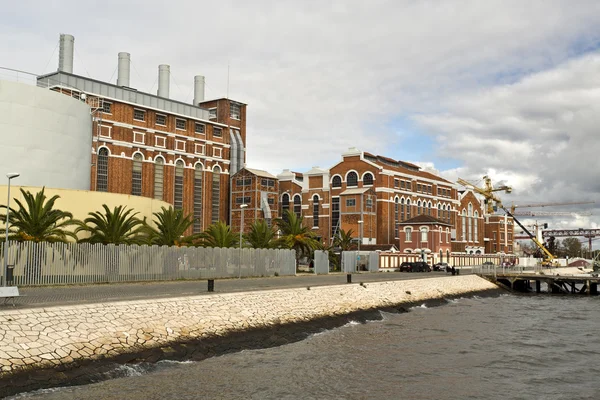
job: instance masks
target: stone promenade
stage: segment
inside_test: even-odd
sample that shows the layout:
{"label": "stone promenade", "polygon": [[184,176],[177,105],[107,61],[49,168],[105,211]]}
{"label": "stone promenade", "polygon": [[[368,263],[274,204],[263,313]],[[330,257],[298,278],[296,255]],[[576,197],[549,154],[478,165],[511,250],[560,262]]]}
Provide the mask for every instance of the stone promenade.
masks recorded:
{"label": "stone promenade", "polygon": [[165,346],[179,341],[220,336],[236,331],[311,320],[322,317],[348,314],[359,310],[388,307],[408,302],[416,302],[444,297],[465,295],[474,292],[497,289],[495,285],[474,275],[421,279],[332,286],[204,295],[173,298],[27,309],[5,309],[0,312],[0,376],[14,373],[26,367],[52,367],[84,359],[98,359],[158,346]]}

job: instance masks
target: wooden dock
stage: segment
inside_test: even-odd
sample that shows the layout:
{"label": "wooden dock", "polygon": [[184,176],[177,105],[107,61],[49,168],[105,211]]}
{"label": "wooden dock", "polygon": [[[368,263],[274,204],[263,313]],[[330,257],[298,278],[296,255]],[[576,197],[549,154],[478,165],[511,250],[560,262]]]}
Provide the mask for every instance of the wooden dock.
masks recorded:
{"label": "wooden dock", "polygon": [[525,293],[542,293],[544,288],[546,293],[558,294],[598,295],[598,286],[600,279],[597,274],[555,275],[545,275],[537,273],[522,273],[514,272],[501,271],[494,273],[480,273],[479,275],[511,291]]}

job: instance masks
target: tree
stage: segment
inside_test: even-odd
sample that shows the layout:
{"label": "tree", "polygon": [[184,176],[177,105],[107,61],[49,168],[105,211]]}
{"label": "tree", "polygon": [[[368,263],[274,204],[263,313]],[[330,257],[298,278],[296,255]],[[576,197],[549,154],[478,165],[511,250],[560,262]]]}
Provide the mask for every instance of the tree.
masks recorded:
{"label": "tree", "polygon": [[276,232],[275,228],[271,227],[263,220],[259,220],[252,223],[250,227],[250,231],[244,237],[247,244],[251,247],[256,249],[261,248],[268,249],[277,247],[276,239],[275,238]]}
{"label": "tree", "polygon": [[580,257],[582,248],[581,242],[576,238],[569,237],[564,239],[561,244],[562,249],[564,254],[570,258],[576,257]]}
{"label": "tree", "polygon": [[230,226],[222,222],[216,222],[208,227],[205,232],[202,233],[198,236],[200,240],[196,243],[204,247],[212,247],[229,248],[238,246],[239,242],[238,236],[233,232],[231,230]]}
{"label": "tree", "polygon": [[147,243],[147,229],[145,222],[136,217],[137,212],[133,213],[133,209],[127,209],[123,206],[117,206],[111,211],[106,204],[103,204],[104,214],[100,212],[89,212],[90,216],[83,221],[75,232],[88,232],[90,237],[80,240],[82,242],[108,244],[143,244]]}
{"label": "tree", "polygon": [[161,206],[161,211],[152,214],[156,217],[155,223],[157,228],[147,226],[148,243],[163,246],[179,246],[188,244],[198,238],[199,234],[185,236],[185,233],[194,222],[192,215],[184,216],[183,210],[177,210],[172,207],[166,208]]}
{"label": "tree", "polygon": [[311,251],[319,248],[319,241],[317,241],[314,234],[307,227],[302,224],[302,216],[298,217],[295,213],[285,209],[283,218],[274,220],[279,228],[281,235],[277,242],[281,247],[296,250],[296,259],[298,262],[301,257],[310,255]]}
{"label": "tree", "polygon": [[343,251],[347,251],[351,249],[353,245],[353,236],[352,238],[353,233],[352,229],[346,232],[341,228],[337,233],[334,239],[334,243],[335,247],[339,247]]}
{"label": "tree", "polygon": [[[9,240],[43,242],[66,242],[68,238],[77,239],[76,234],[71,231],[66,229],[70,226],[78,225],[79,221],[75,220],[70,212],[66,212],[58,209],[54,209],[55,201],[61,197],[56,195],[48,199],[45,193],[45,186],[41,191],[37,192],[34,196],[31,192],[20,189],[26,204],[22,204],[18,199],[13,199],[19,209],[10,208],[10,215]],[[6,224],[6,213],[0,216],[0,221]],[[6,209],[6,204],[0,207]]]}

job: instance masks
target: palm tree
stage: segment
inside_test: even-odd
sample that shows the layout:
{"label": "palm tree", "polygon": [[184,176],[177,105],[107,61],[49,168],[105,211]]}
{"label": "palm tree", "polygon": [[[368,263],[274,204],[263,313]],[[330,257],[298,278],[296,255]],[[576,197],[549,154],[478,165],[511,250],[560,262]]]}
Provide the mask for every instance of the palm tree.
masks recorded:
{"label": "palm tree", "polygon": [[307,227],[302,224],[302,215],[298,216],[293,212],[286,210],[284,212],[283,218],[274,220],[276,223],[281,233],[281,235],[277,241],[281,247],[296,250],[296,261],[298,262],[302,256],[309,256],[314,249],[318,249],[319,243],[314,234]]}
{"label": "palm tree", "polygon": [[351,249],[353,245],[353,236],[352,238],[353,233],[352,229],[346,232],[342,229],[340,229],[334,239],[334,246],[339,248],[343,251],[347,251]]}
{"label": "palm tree", "polygon": [[[19,208],[16,210],[10,207],[10,217],[9,240],[43,242],[66,242],[69,237],[77,241],[76,234],[64,228],[81,223],[74,219],[72,213],[60,210],[54,208],[55,201],[61,197],[56,195],[48,199],[45,193],[45,186],[41,191],[37,192],[34,196],[31,192],[20,189],[25,201],[25,205],[21,203],[18,199],[13,199]],[[0,216],[0,221],[6,224],[6,214]],[[0,207],[6,209],[6,204]]]}
{"label": "palm tree", "polygon": [[111,211],[106,204],[103,204],[104,214],[100,212],[89,212],[90,216],[83,221],[75,232],[90,232],[90,237],[80,240],[80,242],[107,244],[143,244],[147,242],[145,222],[136,217],[137,212],[133,213],[133,209],[127,209],[123,206],[117,206]]}
{"label": "palm tree", "polygon": [[266,249],[271,248],[275,248],[277,245],[275,241],[276,230],[268,225],[265,220],[257,220],[250,225],[250,230],[244,237],[245,240],[250,247],[257,249],[262,248]]}
{"label": "palm tree", "polygon": [[198,236],[200,240],[196,243],[204,247],[214,247],[229,248],[238,246],[239,242],[238,236],[233,232],[231,230],[230,226],[222,222],[216,222],[208,227],[205,232],[202,233]]}
{"label": "palm tree", "polygon": [[194,239],[198,238],[198,234],[185,237],[185,233],[194,222],[192,215],[184,216],[183,210],[177,210],[172,207],[166,208],[161,206],[161,211],[152,214],[156,217],[155,223],[158,228],[147,227],[148,240],[150,244],[172,246],[179,246],[191,243]]}

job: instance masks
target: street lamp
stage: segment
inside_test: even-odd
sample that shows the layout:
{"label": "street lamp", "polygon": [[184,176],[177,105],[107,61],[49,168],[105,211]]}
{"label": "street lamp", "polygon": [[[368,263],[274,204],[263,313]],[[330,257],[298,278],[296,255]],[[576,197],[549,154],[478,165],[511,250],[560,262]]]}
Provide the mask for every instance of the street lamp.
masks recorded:
{"label": "street lamp", "polygon": [[3,274],[5,279],[3,279],[3,284],[4,288],[7,284],[8,272],[8,247],[9,225],[10,201],[10,190],[11,180],[20,176],[20,173],[7,173],[8,183],[8,196],[6,210],[5,236],[4,259],[4,265]]}
{"label": "street lamp", "polygon": [[239,278],[241,278],[241,273],[242,253],[243,238],[244,224],[244,212],[246,207],[247,209],[248,205],[249,204],[241,204],[240,206],[241,218],[241,223],[239,235]]}
{"label": "street lamp", "polygon": [[358,245],[357,264],[357,270],[360,270],[360,247],[362,240],[362,225],[364,221],[361,220],[357,221],[357,222],[359,226],[359,238]]}

